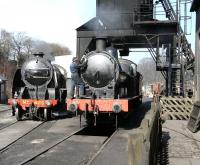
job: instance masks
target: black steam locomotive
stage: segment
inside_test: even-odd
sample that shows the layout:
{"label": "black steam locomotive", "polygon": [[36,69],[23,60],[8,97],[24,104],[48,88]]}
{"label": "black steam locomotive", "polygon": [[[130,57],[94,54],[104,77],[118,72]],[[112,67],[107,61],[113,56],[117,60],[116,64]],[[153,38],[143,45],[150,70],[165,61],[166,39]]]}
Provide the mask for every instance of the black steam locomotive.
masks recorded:
{"label": "black steam locomotive", "polygon": [[72,111],[78,110],[84,112],[85,112],[88,123],[96,123],[97,119],[97,116],[105,116],[105,114],[109,114],[109,116],[122,112],[127,113],[131,111],[136,103],[141,103],[142,97],[142,93],[141,89],[142,85],[142,78],[141,74],[137,70],[137,65],[129,60],[118,58],[117,50],[112,46],[106,48],[106,43],[105,39],[96,39],[96,50],[89,53],[82,57],[82,61],[87,61],[87,65],[82,68],[81,75],[82,78],[85,83],[85,87],[86,91],[85,96],[77,99],[67,99],[68,109]]}
{"label": "black steam locomotive", "polygon": [[92,96],[96,98],[110,98],[114,99],[123,98],[130,98],[136,96],[140,94],[139,87],[136,83],[140,81],[137,79],[142,77],[137,70],[137,65],[131,61],[126,59],[121,59],[123,58],[118,59],[117,54],[117,50],[111,46],[106,48],[99,46],[104,41],[97,39],[97,50],[89,53],[84,56],[84,61],[87,61],[87,66],[82,70],[81,74],[82,78],[86,85],[86,91],[87,89],[86,96],[88,97]]}
{"label": "black steam locomotive", "polygon": [[57,65],[52,65],[51,62],[44,58],[43,59],[44,53],[38,53],[32,55],[23,65],[21,68],[16,71],[13,82],[12,97],[8,102],[12,105],[13,111],[13,115],[16,115],[17,120],[22,120],[22,117],[25,116],[32,119],[37,118],[41,120],[49,120],[52,115],[52,111],[58,106],[65,103],[66,93],[66,85],[65,70],[61,67]]}

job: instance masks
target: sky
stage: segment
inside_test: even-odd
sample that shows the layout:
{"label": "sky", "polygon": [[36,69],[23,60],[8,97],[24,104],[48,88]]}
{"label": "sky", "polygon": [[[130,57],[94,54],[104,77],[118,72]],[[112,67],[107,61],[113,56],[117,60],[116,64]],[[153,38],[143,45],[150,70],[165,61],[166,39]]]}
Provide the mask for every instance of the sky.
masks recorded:
{"label": "sky", "polygon": [[[9,32],[24,32],[30,37],[52,43],[57,43],[68,47],[74,55],[76,52],[76,29],[83,24],[88,21],[96,15],[96,0],[0,0],[0,29],[4,29]],[[187,36],[192,43],[193,50],[194,48],[194,41],[195,13],[193,13],[193,20],[188,22],[188,29],[192,32],[192,36]],[[131,60],[137,63],[144,57],[151,57],[146,53],[136,53],[131,56]]]}
{"label": "sky", "polygon": [[95,0],[0,0],[0,28],[10,32],[25,32],[27,35],[36,39],[45,40],[43,41],[58,43],[65,46],[69,47],[75,55],[76,45],[76,29],[83,24],[96,15],[96,4]]}

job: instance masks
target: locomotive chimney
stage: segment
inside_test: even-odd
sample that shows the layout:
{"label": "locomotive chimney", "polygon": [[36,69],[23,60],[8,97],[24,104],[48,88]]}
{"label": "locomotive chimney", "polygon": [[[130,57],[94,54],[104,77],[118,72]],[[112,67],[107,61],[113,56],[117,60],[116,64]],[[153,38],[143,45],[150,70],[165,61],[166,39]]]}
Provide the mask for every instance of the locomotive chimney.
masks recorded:
{"label": "locomotive chimney", "polygon": [[43,58],[44,54],[43,52],[38,52],[33,54],[34,56]]}
{"label": "locomotive chimney", "polygon": [[101,52],[99,51],[104,51],[106,48],[106,42],[105,38],[96,38],[96,51]]}

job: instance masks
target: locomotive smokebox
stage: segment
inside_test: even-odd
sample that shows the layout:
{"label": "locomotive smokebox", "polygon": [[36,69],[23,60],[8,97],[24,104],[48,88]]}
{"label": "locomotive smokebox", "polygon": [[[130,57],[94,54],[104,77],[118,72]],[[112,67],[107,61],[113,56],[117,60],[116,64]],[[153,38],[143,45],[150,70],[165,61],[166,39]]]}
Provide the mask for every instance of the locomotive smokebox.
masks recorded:
{"label": "locomotive smokebox", "polygon": [[105,51],[106,47],[106,39],[104,38],[96,38],[96,51],[98,52]]}
{"label": "locomotive smokebox", "polygon": [[53,66],[47,60],[43,58],[44,54],[43,52],[38,52],[40,53],[35,53],[33,57],[32,57],[23,64],[21,70],[21,76],[24,83],[25,83],[27,87],[33,87],[31,88],[46,86],[51,81],[53,74]]}

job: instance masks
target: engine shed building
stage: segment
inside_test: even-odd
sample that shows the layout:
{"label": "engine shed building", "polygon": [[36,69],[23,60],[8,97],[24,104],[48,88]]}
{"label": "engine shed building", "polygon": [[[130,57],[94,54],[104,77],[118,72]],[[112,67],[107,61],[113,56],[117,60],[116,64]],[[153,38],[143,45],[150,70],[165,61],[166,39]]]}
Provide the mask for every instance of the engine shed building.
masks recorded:
{"label": "engine shed building", "polygon": [[196,75],[196,90],[194,91],[197,91],[195,95],[195,99],[196,101],[200,101],[200,1],[198,0],[193,0],[192,5],[190,11],[192,12],[196,12],[196,30],[195,47],[195,57],[196,57],[195,61],[195,65],[196,71],[195,69]]}
{"label": "engine shed building", "polygon": [[0,75],[0,104],[5,103],[6,103],[6,83],[7,79]]}

